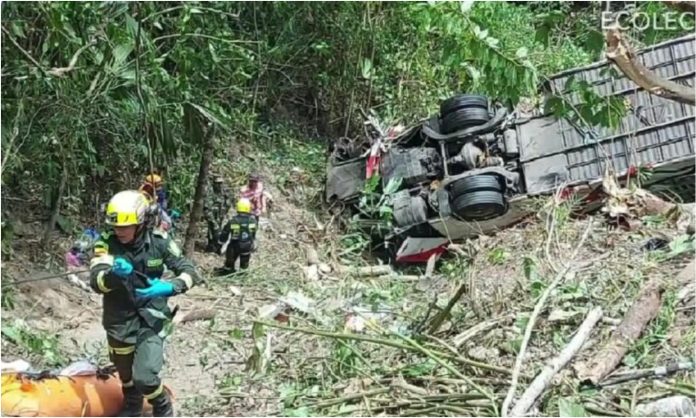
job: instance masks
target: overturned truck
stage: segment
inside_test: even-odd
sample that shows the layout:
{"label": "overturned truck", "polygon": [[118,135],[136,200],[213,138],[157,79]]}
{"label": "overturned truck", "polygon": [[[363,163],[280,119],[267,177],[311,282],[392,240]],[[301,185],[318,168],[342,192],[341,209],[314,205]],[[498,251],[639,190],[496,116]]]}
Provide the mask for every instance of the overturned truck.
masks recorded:
{"label": "overturned truck", "polygon": [[[590,210],[600,196],[602,178],[609,168],[623,181],[645,167],[651,174],[642,180],[642,186],[658,193],[667,191],[685,201],[694,200],[694,107],[649,94],[625,77],[609,71],[610,63],[603,61],[558,74],[542,87],[544,97],[562,96],[575,105],[581,99],[565,89],[568,79],[584,80],[597,95],[621,97],[629,108],[617,128],[589,127],[536,110],[528,113],[494,104],[485,96],[460,94],[442,102],[439,113],[407,129],[389,131],[370,139],[367,149],[334,146],[329,160],[326,187],[326,201],[356,204],[369,177],[379,173],[383,187],[398,178],[401,187],[390,199],[393,216],[393,231],[385,238],[398,245],[397,262],[424,262],[434,253],[442,252],[449,241],[493,232],[517,222],[530,213],[529,197],[553,193],[561,185]],[[638,56],[645,66],[664,78],[694,87],[694,35],[655,45],[639,52]]]}

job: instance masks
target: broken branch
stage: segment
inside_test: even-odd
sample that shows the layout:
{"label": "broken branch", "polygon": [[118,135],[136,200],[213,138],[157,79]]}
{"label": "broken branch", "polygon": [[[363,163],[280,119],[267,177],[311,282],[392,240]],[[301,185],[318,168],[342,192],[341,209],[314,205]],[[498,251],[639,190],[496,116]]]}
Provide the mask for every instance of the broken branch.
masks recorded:
{"label": "broken branch", "polygon": [[63,77],[66,73],[75,69],[75,66],[79,57],[83,52],[85,50],[91,46],[95,45],[97,41],[93,40],[78,49],[73,56],[70,61],[67,67],[52,68],[46,72],[49,74],[58,77]]}
{"label": "broken branch", "polygon": [[683,103],[692,105],[696,105],[696,99],[693,88],[668,80],[662,78],[647,68],[637,60],[632,48],[627,42],[617,26],[608,29],[606,33],[606,42],[607,46],[606,57],[615,64],[628,78],[648,92],[657,96]]}
{"label": "broken branch", "polygon": [[580,350],[589,337],[594,328],[603,315],[601,307],[597,307],[590,311],[575,335],[558,356],[551,360],[542,371],[529,386],[518,400],[511,412],[511,416],[524,416],[534,403],[543,393],[551,383],[552,379]]}

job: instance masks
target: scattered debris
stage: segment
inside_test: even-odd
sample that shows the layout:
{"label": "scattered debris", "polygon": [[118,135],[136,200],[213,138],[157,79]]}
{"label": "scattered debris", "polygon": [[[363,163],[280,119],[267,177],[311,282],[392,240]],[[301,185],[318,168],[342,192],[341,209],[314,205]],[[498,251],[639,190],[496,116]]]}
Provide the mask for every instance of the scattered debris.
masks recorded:
{"label": "scattered debris", "polygon": [[610,386],[630,381],[642,379],[650,377],[659,378],[663,378],[679,371],[692,371],[694,368],[694,362],[675,362],[665,366],[657,367],[653,369],[632,371],[613,376],[613,377],[602,382],[602,387]]}
{"label": "scattered debris", "polygon": [[692,400],[685,396],[672,396],[648,403],[637,405],[634,412],[636,416],[667,417],[692,417],[696,415],[696,410]]}

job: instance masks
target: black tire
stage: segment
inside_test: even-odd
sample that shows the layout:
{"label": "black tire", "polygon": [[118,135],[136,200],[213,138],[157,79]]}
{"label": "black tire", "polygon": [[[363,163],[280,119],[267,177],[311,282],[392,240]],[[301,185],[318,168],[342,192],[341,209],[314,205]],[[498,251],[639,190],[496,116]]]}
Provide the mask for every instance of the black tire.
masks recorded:
{"label": "black tire", "polygon": [[488,109],[488,99],[486,96],[478,95],[470,95],[465,94],[461,95],[457,95],[449,98],[441,103],[440,108],[440,116],[443,118],[449,114],[458,110],[466,108],[477,108]]}
{"label": "black tire", "polygon": [[469,220],[480,221],[494,218],[503,215],[507,209],[505,199],[502,193],[495,191],[485,190],[467,193],[454,199],[452,206],[454,213],[459,217],[465,220]]}
{"label": "black tire", "polygon": [[504,188],[497,175],[477,175],[463,178],[454,182],[450,188],[452,198],[456,198],[464,194],[471,192],[487,190],[500,192],[504,192]]}
{"label": "black tire", "polygon": [[441,120],[441,129],[444,134],[448,134],[466,128],[474,126],[482,125],[489,121],[490,117],[487,109],[477,108],[464,108],[466,109],[461,109],[447,115]]}

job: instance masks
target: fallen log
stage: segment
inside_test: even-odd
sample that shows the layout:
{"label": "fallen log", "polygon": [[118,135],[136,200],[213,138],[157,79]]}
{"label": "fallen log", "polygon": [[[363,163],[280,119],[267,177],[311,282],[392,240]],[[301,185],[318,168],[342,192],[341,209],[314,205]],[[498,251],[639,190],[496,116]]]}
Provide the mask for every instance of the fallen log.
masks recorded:
{"label": "fallen log", "polygon": [[513,408],[510,414],[512,416],[524,416],[527,412],[548,387],[551,383],[554,376],[578,353],[585,343],[596,325],[602,317],[603,313],[601,307],[597,307],[590,311],[575,335],[558,356],[552,359],[524,392]]}
{"label": "fallen log", "polygon": [[601,380],[617,367],[630,347],[641,334],[649,322],[657,316],[661,303],[661,298],[664,288],[661,280],[653,279],[642,289],[610,339],[596,357],[587,364],[578,367],[578,374],[582,382],[589,382],[594,385],[598,385]]}

